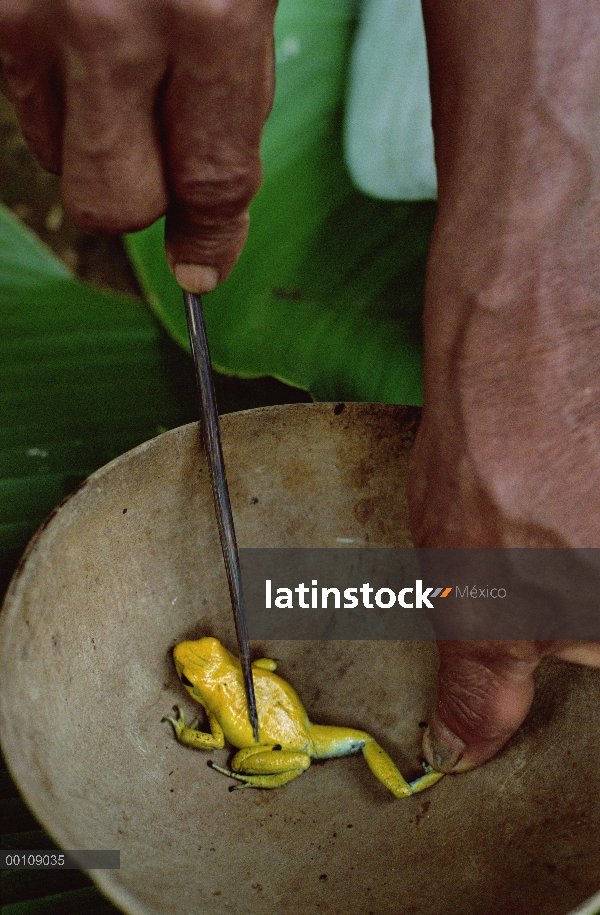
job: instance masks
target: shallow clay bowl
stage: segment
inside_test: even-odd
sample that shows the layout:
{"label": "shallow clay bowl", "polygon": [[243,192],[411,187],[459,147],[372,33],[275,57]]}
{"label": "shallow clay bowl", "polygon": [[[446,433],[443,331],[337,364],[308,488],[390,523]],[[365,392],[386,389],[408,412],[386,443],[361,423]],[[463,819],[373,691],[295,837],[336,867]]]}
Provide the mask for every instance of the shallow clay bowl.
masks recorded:
{"label": "shallow clay bowl", "polygon": [[[195,708],[175,675],[170,649],[180,640],[214,634],[235,651],[235,641],[206,465],[195,424],[159,436],[100,470],[61,507],[34,540],[12,584],[2,616],[0,638],[2,743],[9,767],[34,813],[63,848],[121,849],[121,870],[91,872],[101,889],[126,912],[213,915],[347,913],[351,915],[537,915],[565,915],[600,888],[600,677],[597,672],[554,662],[542,668],[534,711],[501,756],[471,774],[444,779],[428,793],[397,801],[371,774],[362,756],[316,763],[301,777],[281,789],[228,792],[229,780],[206,766],[207,757],[225,765],[228,750],[207,754],[178,745],[170,724],[160,721],[179,702],[191,719]],[[283,406],[226,416],[222,422],[225,455],[240,546],[267,547],[405,546],[409,544],[405,495],[407,459],[419,414],[411,408],[348,404]],[[406,776],[417,775],[421,726],[431,712],[435,693],[436,655],[433,642],[271,642],[251,644],[253,655],[277,658],[280,673],[296,687],[313,721],[368,728],[390,753]]]}

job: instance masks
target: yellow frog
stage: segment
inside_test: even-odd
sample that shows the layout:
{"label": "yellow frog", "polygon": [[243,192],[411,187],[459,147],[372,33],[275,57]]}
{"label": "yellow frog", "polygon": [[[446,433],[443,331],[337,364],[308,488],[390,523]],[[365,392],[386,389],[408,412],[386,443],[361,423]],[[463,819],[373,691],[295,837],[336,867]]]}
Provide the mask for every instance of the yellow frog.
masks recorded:
{"label": "yellow frog", "polygon": [[255,742],[249,717],[240,662],[215,638],[207,637],[196,641],[186,641],[177,645],[173,652],[177,673],[188,692],[206,711],[211,733],[196,730],[197,720],[187,727],[180,709],[176,705],[177,716],[163,719],[171,722],[178,740],[188,746],[200,749],[222,749],[226,740],[240,751],[233,757],[230,770],[208,762],[212,768],[241,782],[237,787],[273,788],[281,786],[302,774],[311,765],[311,760],[351,755],[361,750],[373,774],[397,797],[406,797],[431,786],[443,775],[426,767],[425,774],[411,783],[405,780],[389,756],[367,732],[349,728],[311,724],[299,697],[288,683],[275,674],[276,662],[265,657],[252,664],[259,725],[259,744]]}

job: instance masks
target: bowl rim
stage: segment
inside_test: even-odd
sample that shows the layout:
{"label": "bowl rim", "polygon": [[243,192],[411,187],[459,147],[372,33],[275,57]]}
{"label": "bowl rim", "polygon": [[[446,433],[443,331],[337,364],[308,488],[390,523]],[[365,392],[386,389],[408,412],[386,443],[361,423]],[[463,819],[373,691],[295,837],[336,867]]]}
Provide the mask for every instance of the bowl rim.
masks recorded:
{"label": "bowl rim", "polygon": [[[29,561],[43,543],[45,533],[68,504],[90,483],[100,480],[116,466],[144,453],[159,440],[194,428],[199,431],[200,425],[197,420],[165,431],[154,437],[117,456],[84,479],[50,512],[31,537],[10,580],[0,611],[0,647],[8,641],[11,625],[12,610],[18,603],[20,588],[25,585],[27,578],[23,573]],[[124,887],[118,880],[118,871],[86,869],[81,869],[113,904],[131,915],[165,915],[156,909],[147,907],[131,890]],[[276,413],[284,410],[298,412],[307,410],[318,412],[337,403],[333,402],[278,404],[238,411],[222,416],[227,424],[227,418],[260,413]],[[42,822],[36,808],[35,798],[31,799],[13,769],[9,753],[4,752],[5,763],[22,799],[38,821]],[[573,909],[563,915],[600,915],[600,890]],[[53,823],[51,827],[44,825],[44,829],[60,847],[67,847],[68,839],[63,835],[59,824]],[[355,403],[365,407],[375,407],[382,412],[393,413],[407,409],[404,405],[386,404],[363,404],[359,402],[345,401],[347,405]],[[416,412],[420,408],[408,407]]]}

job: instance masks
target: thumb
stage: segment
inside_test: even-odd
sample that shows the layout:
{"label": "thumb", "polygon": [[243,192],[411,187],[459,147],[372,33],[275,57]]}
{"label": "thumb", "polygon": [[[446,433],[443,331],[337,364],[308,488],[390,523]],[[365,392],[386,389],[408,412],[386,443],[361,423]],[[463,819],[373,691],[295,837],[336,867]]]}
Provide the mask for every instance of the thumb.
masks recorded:
{"label": "thumb", "polygon": [[532,704],[534,692],[533,674],[543,654],[541,644],[531,641],[440,641],[438,645],[440,656],[439,682],[437,707],[423,739],[423,750],[428,763],[437,770],[447,772],[461,772],[475,767],[494,756],[522,723]]}

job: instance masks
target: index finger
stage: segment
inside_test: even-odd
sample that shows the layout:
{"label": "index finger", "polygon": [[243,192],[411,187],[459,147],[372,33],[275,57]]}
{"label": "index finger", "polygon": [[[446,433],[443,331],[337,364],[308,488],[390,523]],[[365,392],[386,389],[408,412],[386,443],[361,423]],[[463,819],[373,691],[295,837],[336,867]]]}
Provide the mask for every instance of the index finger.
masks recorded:
{"label": "index finger", "polygon": [[248,206],[261,184],[260,141],[263,127],[272,103],[274,84],[273,20],[274,4],[269,0],[239,4],[194,5],[176,35],[177,47],[162,105],[166,139],[168,181],[171,201],[166,221],[166,249],[168,262],[181,285],[193,292],[208,292],[227,277],[241,253],[248,232]]}

